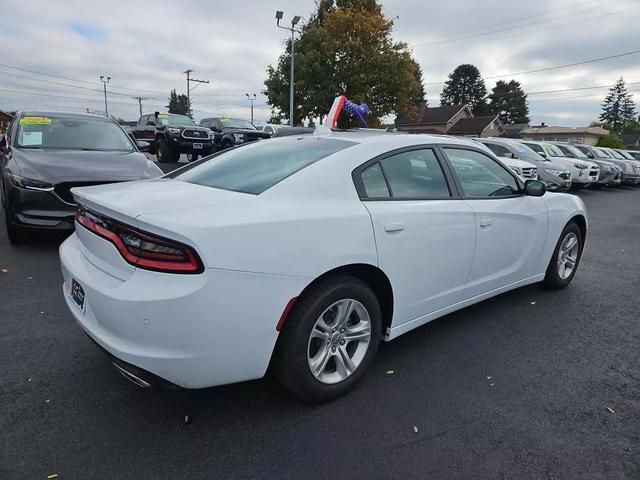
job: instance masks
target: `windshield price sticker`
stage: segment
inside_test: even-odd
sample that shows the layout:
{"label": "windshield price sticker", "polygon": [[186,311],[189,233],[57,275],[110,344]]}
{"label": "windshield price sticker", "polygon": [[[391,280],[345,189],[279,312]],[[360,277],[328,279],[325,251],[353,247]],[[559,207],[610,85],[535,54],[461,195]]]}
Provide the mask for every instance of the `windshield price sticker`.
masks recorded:
{"label": "windshield price sticker", "polygon": [[19,120],[20,125],[51,125],[51,119],[46,117],[35,117],[31,116],[33,117],[25,117]]}

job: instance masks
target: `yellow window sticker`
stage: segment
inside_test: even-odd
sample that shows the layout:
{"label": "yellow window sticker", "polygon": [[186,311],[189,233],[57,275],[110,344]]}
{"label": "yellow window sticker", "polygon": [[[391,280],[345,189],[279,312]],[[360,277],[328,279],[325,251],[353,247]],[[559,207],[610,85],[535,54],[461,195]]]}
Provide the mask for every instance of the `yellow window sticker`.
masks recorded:
{"label": "yellow window sticker", "polygon": [[51,119],[46,117],[42,117],[28,116],[30,117],[24,117],[19,120],[20,125],[51,125]]}
{"label": "yellow window sticker", "polygon": [[158,118],[167,118],[170,116],[167,114],[160,114],[159,113]]}

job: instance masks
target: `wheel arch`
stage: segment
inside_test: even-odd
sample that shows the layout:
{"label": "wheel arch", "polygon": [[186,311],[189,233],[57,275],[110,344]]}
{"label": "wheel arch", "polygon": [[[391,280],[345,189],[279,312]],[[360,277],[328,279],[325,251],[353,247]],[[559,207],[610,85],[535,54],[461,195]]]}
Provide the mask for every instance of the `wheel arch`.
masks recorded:
{"label": "wheel arch", "polygon": [[332,276],[343,274],[349,275],[360,280],[369,286],[377,297],[380,304],[382,316],[382,335],[385,336],[388,329],[391,325],[394,307],[394,297],[392,285],[387,275],[378,267],[371,264],[363,263],[355,263],[340,266],[332,269],[318,276],[303,289],[299,296],[301,296],[319,281],[323,281]]}
{"label": "wheel arch", "polygon": [[587,222],[585,216],[582,214],[576,214],[566,223],[573,223],[577,224],[580,229],[583,244],[585,243],[587,235]]}

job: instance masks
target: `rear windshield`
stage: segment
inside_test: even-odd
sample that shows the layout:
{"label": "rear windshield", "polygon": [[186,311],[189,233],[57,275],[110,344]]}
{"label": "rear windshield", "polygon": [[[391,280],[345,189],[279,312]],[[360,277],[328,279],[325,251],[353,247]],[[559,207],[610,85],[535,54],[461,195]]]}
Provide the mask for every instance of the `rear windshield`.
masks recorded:
{"label": "rear windshield", "polygon": [[306,136],[301,138],[291,137],[280,140],[265,140],[257,143],[236,148],[215,156],[190,168],[185,169],[167,177],[191,183],[227,190],[253,194],[259,194],[296,172],[320,160],[355,144],[349,141],[319,137]]}
{"label": "rear windshield", "polygon": [[112,121],[106,119],[86,117],[67,117],[60,115],[34,116],[27,115],[20,118],[18,125],[16,147],[30,149],[52,149],[131,152],[134,148],[129,138],[121,128]]}

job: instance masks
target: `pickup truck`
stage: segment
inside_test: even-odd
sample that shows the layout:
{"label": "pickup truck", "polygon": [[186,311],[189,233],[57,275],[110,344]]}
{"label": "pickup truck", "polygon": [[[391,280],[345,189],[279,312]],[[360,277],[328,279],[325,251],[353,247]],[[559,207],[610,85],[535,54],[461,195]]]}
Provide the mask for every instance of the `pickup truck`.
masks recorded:
{"label": "pickup truck", "polygon": [[270,134],[257,129],[252,123],[246,120],[223,117],[213,117],[201,119],[200,126],[209,129],[213,132],[215,148],[219,150],[261,139],[265,139],[270,138]]}
{"label": "pickup truck", "polygon": [[209,129],[198,127],[189,116],[175,114],[155,112],[155,113],[142,115],[137,124],[133,129],[132,134],[136,140],[143,140],[151,143],[150,153],[155,154],[158,162],[168,162],[173,163],[178,161],[181,154],[186,153],[189,161],[194,161],[200,156],[210,155],[215,149],[212,135]]}

